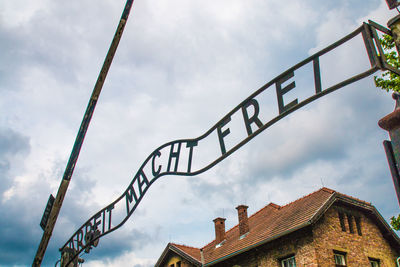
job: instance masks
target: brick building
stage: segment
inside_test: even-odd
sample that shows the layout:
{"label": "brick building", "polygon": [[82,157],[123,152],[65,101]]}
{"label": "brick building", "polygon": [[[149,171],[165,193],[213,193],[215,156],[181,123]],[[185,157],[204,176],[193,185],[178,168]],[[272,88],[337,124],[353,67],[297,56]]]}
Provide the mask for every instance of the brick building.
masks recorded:
{"label": "brick building", "polygon": [[327,188],[323,188],[284,206],[271,203],[251,216],[247,215],[247,206],[241,205],[237,207],[239,223],[230,230],[225,231],[225,218],[218,218],[214,219],[215,239],[201,249],[177,244],[169,243],[156,263],[156,267],[226,266],[233,267],[298,267],[358,266],[389,267],[396,266],[396,260],[400,255],[400,240],[376,209],[369,203],[337,192]]}

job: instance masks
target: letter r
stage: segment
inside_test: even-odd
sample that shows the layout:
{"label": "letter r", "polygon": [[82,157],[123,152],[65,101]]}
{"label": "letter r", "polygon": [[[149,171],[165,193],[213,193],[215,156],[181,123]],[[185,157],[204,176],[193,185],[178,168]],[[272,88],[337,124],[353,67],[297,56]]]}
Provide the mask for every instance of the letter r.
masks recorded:
{"label": "letter r", "polygon": [[[249,136],[253,133],[252,131],[251,124],[254,123],[260,128],[264,125],[263,124],[258,117],[259,113],[259,105],[256,99],[251,99],[245,103],[242,107],[242,111],[245,124],[247,132]],[[254,112],[253,116],[249,118],[249,117],[247,109],[251,104],[254,108]]]}

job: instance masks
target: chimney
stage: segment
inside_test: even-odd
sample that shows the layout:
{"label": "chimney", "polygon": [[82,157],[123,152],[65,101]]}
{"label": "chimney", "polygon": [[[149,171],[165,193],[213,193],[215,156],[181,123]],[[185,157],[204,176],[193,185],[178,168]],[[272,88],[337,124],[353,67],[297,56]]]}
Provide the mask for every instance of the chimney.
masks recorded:
{"label": "chimney", "polygon": [[215,225],[215,229],[216,243],[217,244],[221,243],[224,239],[225,241],[225,218],[217,217],[219,218],[214,219],[213,221]]}
{"label": "chimney", "polygon": [[248,206],[244,205],[240,205],[236,208],[238,211],[239,229],[240,235],[241,236],[249,232],[249,227],[247,211]]}

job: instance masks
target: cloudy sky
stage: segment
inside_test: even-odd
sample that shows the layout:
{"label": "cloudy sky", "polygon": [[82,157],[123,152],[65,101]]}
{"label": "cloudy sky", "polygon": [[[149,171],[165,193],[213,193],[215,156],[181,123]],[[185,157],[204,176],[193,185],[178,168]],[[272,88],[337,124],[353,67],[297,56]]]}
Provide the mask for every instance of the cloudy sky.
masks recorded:
{"label": "cloudy sky", "polygon": [[[349,33],[370,18],[384,26],[397,12],[389,11],[384,0],[345,0],[329,1],[307,0],[276,1],[174,0],[136,0],[123,36],[97,106],[61,211],[43,262],[43,266],[53,266],[60,256],[58,250],[87,219],[122,194],[145,159],[155,148],[169,141],[200,136],[249,95],[283,71]],[[324,186],[373,203],[387,220],[399,210],[382,144],[388,134],[377,126],[378,120],[393,110],[394,104],[390,94],[376,88],[370,76],[314,102],[278,122],[212,169],[198,176],[189,177],[165,176],[153,184],[135,212],[122,228],[102,238],[97,248],[83,256],[86,266],[126,266],[145,267],[153,265],[169,241],[199,247],[214,239],[213,219],[220,216],[226,217],[227,229],[237,224],[236,205],[248,204],[250,215],[271,202],[283,205]],[[40,0],[0,0],[0,214],[0,266],[30,266],[42,235],[39,223],[49,195],[56,193],[93,87],[125,4],[124,0],[78,0],[62,1]],[[331,55],[321,58],[322,84],[325,88],[341,79],[370,68],[362,42],[359,37]],[[312,70],[305,68],[294,75],[298,87],[284,97],[289,101],[307,94],[313,84],[306,79]],[[273,89],[262,108],[277,113],[276,97]],[[208,152],[220,148],[208,143],[201,160],[210,160]]]}

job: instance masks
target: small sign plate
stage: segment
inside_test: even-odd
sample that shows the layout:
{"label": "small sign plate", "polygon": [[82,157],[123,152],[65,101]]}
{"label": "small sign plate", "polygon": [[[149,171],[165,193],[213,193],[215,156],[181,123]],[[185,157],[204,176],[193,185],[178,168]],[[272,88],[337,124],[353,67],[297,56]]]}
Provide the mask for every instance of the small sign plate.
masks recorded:
{"label": "small sign plate", "polygon": [[48,219],[50,215],[51,210],[53,206],[54,201],[55,199],[53,195],[51,194],[49,197],[47,204],[45,209],[40,223],[40,226],[44,231],[47,224],[48,220]]}

